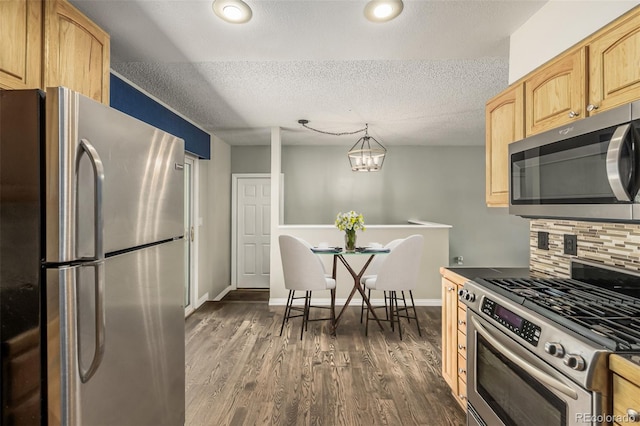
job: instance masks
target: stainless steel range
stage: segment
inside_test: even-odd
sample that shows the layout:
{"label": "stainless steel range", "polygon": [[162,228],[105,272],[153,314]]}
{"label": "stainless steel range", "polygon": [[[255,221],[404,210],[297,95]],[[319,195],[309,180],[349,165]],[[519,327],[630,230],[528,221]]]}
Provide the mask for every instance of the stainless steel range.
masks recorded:
{"label": "stainless steel range", "polygon": [[465,284],[459,295],[467,307],[467,381],[469,425],[610,425],[608,357],[611,352],[640,352],[640,275],[584,262],[572,262],[572,279],[476,279]]}

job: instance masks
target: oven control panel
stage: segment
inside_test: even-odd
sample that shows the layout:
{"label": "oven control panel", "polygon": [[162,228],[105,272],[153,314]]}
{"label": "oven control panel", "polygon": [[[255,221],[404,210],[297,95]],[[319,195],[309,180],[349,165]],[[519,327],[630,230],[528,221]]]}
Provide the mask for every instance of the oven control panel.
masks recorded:
{"label": "oven control panel", "polygon": [[535,324],[525,319],[494,301],[486,297],[484,297],[481,310],[495,321],[515,334],[534,346],[537,346],[539,342],[541,332],[541,328]]}

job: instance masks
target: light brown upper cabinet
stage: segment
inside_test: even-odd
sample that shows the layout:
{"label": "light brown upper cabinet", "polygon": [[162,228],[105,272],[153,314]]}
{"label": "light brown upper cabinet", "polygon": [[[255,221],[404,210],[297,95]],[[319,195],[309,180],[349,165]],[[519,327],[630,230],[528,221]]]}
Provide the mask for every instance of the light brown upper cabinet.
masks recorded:
{"label": "light brown upper cabinet", "polygon": [[46,0],[45,4],[44,47],[44,87],[57,86],[64,86],[81,93],[105,104],[109,104],[109,75],[110,45],[109,35],[85,16],[69,3],[63,0]]}
{"label": "light brown upper cabinet", "polygon": [[585,97],[586,89],[586,57],[585,48],[581,47],[558,58],[539,69],[524,81],[526,106],[525,107],[525,115],[526,137],[531,135],[563,125],[584,117],[586,109]]}
{"label": "light brown upper cabinet", "polygon": [[596,37],[588,46],[589,54],[589,105],[587,109],[593,114],[636,100],[640,97],[640,8],[632,14],[627,16],[615,25]]}
{"label": "light brown upper cabinet", "polygon": [[512,87],[487,102],[485,110],[486,122],[486,200],[487,206],[508,206],[508,144],[524,137],[524,89],[522,84]]}
{"label": "light brown upper cabinet", "polygon": [[[486,204],[490,206],[508,206],[508,144],[516,140],[571,123],[576,120],[640,99],[640,5],[522,78],[487,103],[486,109]],[[523,128],[524,135],[517,133]],[[524,101],[524,108],[518,108]]]}
{"label": "light brown upper cabinet", "polygon": [[0,5],[0,88],[11,89],[27,89],[40,87],[41,79],[42,6],[41,0],[1,0]]}

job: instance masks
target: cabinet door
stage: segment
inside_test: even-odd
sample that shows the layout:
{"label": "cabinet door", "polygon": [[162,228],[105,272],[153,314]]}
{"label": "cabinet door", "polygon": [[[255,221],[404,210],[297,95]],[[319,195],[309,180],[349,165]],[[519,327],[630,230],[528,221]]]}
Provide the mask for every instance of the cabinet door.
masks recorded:
{"label": "cabinet door", "polygon": [[109,104],[109,65],[110,51],[109,36],[101,29],[65,0],[46,0],[45,5],[45,24],[44,28],[45,60],[44,87],[64,86],[81,93],[95,100]]}
{"label": "cabinet door", "polygon": [[508,206],[508,144],[524,137],[524,90],[522,85],[517,85],[489,101],[486,106],[486,202],[488,206]]}
{"label": "cabinet door", "polygon": [[640,9],[638,12],[595,39],[589,46],[589,103],[598,109],[592,108],[591,115],[625,103],[637,100],[640,96]]}
{"label": "cabinet door", "polygon": [[442,376],[450,387],[455,396],[458,394],[458,382],[457,359],[458,355],[457,342],[457,336],[458,332],[457,323],[457,285],[443,277],[442,282]]}
{"label": "cabinet door", "polygon": [[528,136],[566,124],[583,117],[585,113],[586,73],[586,59],[585,48],[581,48],[562,56],[540,69],[525,81],[526,120],[525,118],[526,136]]}
{"label": "cabinet door", "polygon": [[0,88],[15,89],[27,89],[40,87],[41,77],[42,2],[38,0],[1,0],[0,5]]}

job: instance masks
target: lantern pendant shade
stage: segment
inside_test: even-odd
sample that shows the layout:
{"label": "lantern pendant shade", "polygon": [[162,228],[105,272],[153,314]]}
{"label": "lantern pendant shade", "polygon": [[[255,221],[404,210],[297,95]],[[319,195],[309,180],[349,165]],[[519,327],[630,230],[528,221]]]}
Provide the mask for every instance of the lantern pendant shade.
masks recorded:
{"label": "lantern pendant shade", "polygon": [[374,138],[365,133],[365,135],[356,142],[348,152],[348,156],[351,166],[352,171],[359,171],[364,172],[375,171],[379,171],[382,167],[387,150]]}

